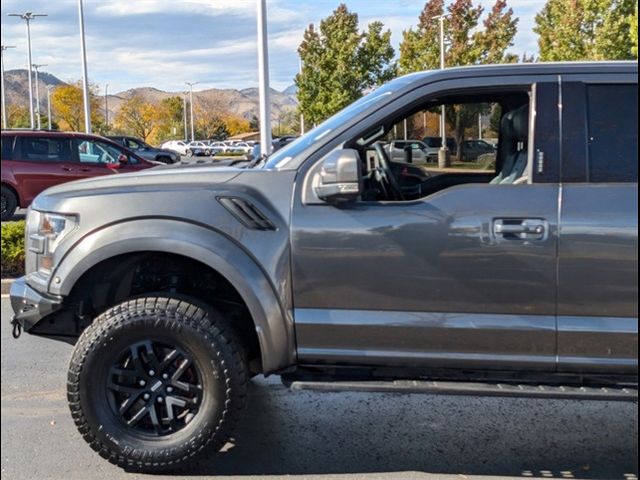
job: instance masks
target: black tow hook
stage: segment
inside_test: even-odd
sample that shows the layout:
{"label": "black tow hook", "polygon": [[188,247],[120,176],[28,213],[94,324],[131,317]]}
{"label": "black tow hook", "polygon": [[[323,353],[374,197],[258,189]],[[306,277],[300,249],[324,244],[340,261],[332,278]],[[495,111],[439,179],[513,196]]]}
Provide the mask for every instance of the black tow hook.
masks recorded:
{"label": "black tow hook", "polygon": [[12,328],[12,335],[14,339],[18,339],[21,335],[22,331],[22,326],[16,318],[15,317],[11,320]]}

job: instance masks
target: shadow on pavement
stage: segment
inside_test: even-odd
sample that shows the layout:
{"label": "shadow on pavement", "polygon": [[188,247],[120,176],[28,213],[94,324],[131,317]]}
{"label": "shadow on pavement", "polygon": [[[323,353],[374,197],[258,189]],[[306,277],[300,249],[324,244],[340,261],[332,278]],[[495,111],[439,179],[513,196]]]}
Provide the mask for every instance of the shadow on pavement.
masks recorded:
{"label": "shadow on pavement", "polygon": [[239,426],[233,445],[181,471],[181,475],[278,475],[422,472],[434,474],[485,475],[559,478],[637,478],[637,406],[631,403],[458,397],[388,394],[291,392],[279,385],[259,385],[265,380],[253,380],[250,390],[250,401],[246,416]]}

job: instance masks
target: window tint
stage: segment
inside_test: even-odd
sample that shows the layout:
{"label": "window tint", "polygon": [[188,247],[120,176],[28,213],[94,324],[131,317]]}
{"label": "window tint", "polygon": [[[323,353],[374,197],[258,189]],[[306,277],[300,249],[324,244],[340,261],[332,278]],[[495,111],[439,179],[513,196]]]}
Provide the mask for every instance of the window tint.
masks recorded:
{"label": "window tint", "polygon": [[13,145],[15,140],[15,136],[4,136],[4,134],[1,138],[1,160],[12,160],[12,155]]}
{"label": "window tint", "polygon": [[587,91],[589,163],[589,181],[594,182],[637,182],[638,154],[637,131],[638,127],[637,122],[637,85],[588,85]]}
{"label": "window tint", "polygon": [[32,137],[22,137],[21,142],[21,156],[22,160],[48,162],[66,162],[71,161],[69,142],[67,139],[50,138],[42,137]]}
{"label": "window tint", "polygon": [[111,145],[102,142],[90,140],[80,140],[76,141],[79,159],[81,163],[117,163],[121,153],[121,151]]}

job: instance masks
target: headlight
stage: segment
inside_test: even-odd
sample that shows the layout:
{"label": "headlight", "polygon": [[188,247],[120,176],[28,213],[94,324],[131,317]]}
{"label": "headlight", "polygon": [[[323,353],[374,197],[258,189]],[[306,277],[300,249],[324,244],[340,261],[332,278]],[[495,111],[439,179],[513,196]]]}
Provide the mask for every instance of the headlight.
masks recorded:
{"label": "headlight", "polygon": [[53,267],[53,258],[56,248],[67,234],[77,227],[77,217],[72,215],[66,215],[31,211],[29,217],[29,224],[34,226],[37,225],[36,232],[29,235],[28,242],[28,247],[30,251],[36,254],[38,272],[45,275],[50,275]]}

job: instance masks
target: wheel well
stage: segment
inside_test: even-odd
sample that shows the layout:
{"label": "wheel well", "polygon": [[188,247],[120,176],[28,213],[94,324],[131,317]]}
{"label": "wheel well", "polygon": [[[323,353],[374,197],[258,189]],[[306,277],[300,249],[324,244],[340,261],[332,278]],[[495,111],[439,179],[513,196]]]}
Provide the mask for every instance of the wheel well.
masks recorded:
{"label": "wheel well", "polygon": [[1,182],[1,186],[6,188],[10,190],[15,196],[17,201],[17,206],[20,207],[21,205],[21,199],[19,194],[17,190],[11,185],[7,183]]}
{"label": "wheel well", "polygon": [[216,309],[227,319],[235,334],[243,342],[251,370],[255,373],[261,372],[261,355],[259,342],[253,321],[245,302],[230,282],[219,273],[205,264],[187,257],[163,252],[136,252],[111,258],[99,263],[86,272],[78,280],[69,295],[67,304],[75,309],[75,335],[77,336],[101,313],[112,306],[132,297],[152,293],[161,293],[192,297]]}

